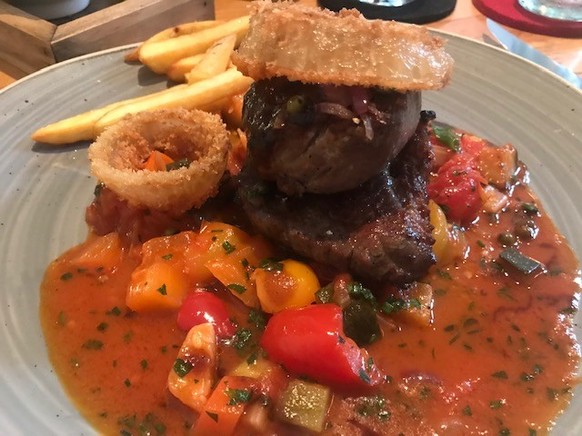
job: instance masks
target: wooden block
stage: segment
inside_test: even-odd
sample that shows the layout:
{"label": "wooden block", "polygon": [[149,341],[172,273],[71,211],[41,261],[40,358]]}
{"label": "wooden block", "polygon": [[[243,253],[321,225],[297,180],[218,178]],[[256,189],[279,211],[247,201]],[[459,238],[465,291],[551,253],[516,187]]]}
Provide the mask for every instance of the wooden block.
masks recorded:
{"label": "wooden block", "polygon": [[59,26],[56,31],[51,45],[57,62],[88,53],[112,47],[141,41],[163,29],[183,22],[210,19],[214,18],[214,12],[213,1],[201,0],[125,0],[125,1]]}
{"label": "wooden block", "polygon": [[[60,25],[38,18],[0,0],[0,65],[9,66],[12,77],[19,78],[59,61],[113,47],[141,41],[163,29],[185,22],[214,19],[214,0],[127,0],[101,9]],[[91,8],[100,3],[111,4],[103,0],[93,0]]]}
{"label": "wooden block", "polygon": [[51,42],[57,26],[47,21],[40,19],[0,0],[0,61],[4,64],[10,65],[11,69],[10,73],[16,77],[20,77],[33,72],[55,62],[51,46]]}

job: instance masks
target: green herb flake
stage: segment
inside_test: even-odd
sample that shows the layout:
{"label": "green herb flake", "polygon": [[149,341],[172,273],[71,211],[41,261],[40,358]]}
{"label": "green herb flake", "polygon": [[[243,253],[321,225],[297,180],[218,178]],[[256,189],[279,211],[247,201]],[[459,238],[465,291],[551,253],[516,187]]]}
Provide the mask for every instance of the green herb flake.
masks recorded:
{"label": "green herb flake", "polygon": [[253,324],[256,328],[261,330],[265,328],[266,322],[266,320],[264,314],[259,310],[251,308],[249,312],[248,319],[249,323]]}
{"label": "green herb flake", "polygon": [[537,431],[535,429],[529,428],[528,431],[528,436],[537,436]]}
{"label": "green herb flake", "polygon": [[252,391],[247,389],[232,389],[228,388],[224,391],[229,398],[228,405],[232,406],[249,402],[252,396]]}
{"label": "green herb flake", "polygon": [[462,414],[466,416],[472,416],[472,411],[470,406],[468,405],[462,409]]}
{"label": "green herb flake", "polygon": [[172,253],[168,253],[168,254],[163,255],[160,257],[164,260],[168,260],[167,261],[172,259],[173,258],[173,254]]}
{"label": "green herb flake", "polygon": [[106,315],[119,316],[120,316],[122,312],[121,311],[119,308],[120,307],[115,306],[110,310],[106,312]]}
{"label": "green herb flake", "polygon": [[242,329],[237,330],[234,337],[232,345],[233,345],[235,349],[240,350],[238,351],[245,349],[252,341],[252,333],[249,329],[245,328],[240,328]]}
{"label": "green herb flake", "polygon": [[508,379],[508,375],[507,375],[506,371],[500,370],[502,371],[498,371],[491,374],[492,377],[500,379]]}
{"label": "green herb flake", "polygon": [[283,271],[283,263],[279,262],[272,258],[266,258],[261,260],[258,267],[267,271],[275,272],[279,272]]}
{"label": "green herb flake", "polygon": [[217,413],[213,413],[213,412],[206,411],[206,413],[214,422],[218,422],[219,417]]}
{"label": "green herb flake", "polygon": [[441,269],[437,269],[437,272],[440,277],[447,280],[452,280],[452,277],[448,271],[445,271]]}
{"label": "green herb flake", "polygon": [[391,416],[391,412],[387,408],[388,403],[383,396],[379,395],[364,397],[360,397],[356,410],[359,415],[365,417],[375,417],[384,422],[388,420]]}
{"label": "green herb flake", "polygon": [[102,323],[98,324],[97,329],[98,331],[103,332],[108,328],[108,324],[104,322],[100,322]]}
{"label": "green herb flake", "polygon": [[377,304],[376,299],[374,295],[371,290],[365,287],[362,283],[356,282],[350,282],[347,287],[348,293],[351,298],[363,300],[367,301],[374,306]]}
{"label": "green herb flake", "polygon": [[234,291],[239,294],[242,294],[247,291],[246,287],[240,284],[233,283],[228,285],[227,284],[227,288]]}
{"label": "green herb flake", "polygon": [[124,385],[129,388],[130,386],[131,388],[131,382],[130,380],[126,378],[124,381]]}
{"label": "green herb flake", "polygon": [[187,168],[190,166],[191,162],[188,158],[183,158],[170,163],[166,164],[166,171],[173,171],[182,168]]}
{"label": "green herb flake", "polygon": [[65,326],[67,322],[67,318],[64,312],[62,311],[60,311],[57,317],[57,324],[62,327],[64,327]]}
{"label": "green herb flake", "polygon": [[504,406],[505,403],[504,400],[492,400],[494,401],[490,401],[489,406],[492,409],[499,409]]}
{"label": "green herb flake", "polygon": [[146,370],[148,367],[148,361],[146,359],[142,359],[140,362],[140,367],[144,370]]}
{"label": "green herb flake", "polygon": [[503,428],[499,430],[499,436],[510,436],[511,434],[510,430],[507,428]]}
{"label": "green herb flake", "polygon": [[82,347],[89,350],[101,350],[103,347],[103,342],[99,340],[94,339],[90,339],[83,343]]}
{"label": "green herb flake", "polygon": [[162,295],[167,295],[167,288],[165,283],[164,283],[157,289],[157,293],[158,292]]}
{"label": "green herb flake", "polygon": [[232,244],[228,241],[224,241],[222,244],[222,248],[224,249],[227,254],[230,254],[236,250],[236,246]]}
{"label": "green herb flake", "polygon": [[134,334],[133,331],[130,330],[124,334],[122,338],[125,343],[127,343],[131,342],[132,339]]}
{"label": "green herb flake", "polygon": [[477,245],[481,248],[485,248],[486,246],[486,244],[481,240],[477,240]]}
{"label": "green herb flake", "polygon": [[191,363],[182,359],[178,358],[177,358],[174,363],[173,368],[174,372],[181,378],[185,377],[192,369],[193,367]]}
{"label": "green herb flake", "polygon": [[435,136],[441,143],[451,150],[455,152],[461,152],[460,141],[460,136],[453,128],[446,126],[441,126],[433,125],[432,129]]}
{"label": "green herb flake", "polygon": [[68,281],[73,278],[73,273],[69,272],[66,272],[60,276],[60,280],[64,281]]}

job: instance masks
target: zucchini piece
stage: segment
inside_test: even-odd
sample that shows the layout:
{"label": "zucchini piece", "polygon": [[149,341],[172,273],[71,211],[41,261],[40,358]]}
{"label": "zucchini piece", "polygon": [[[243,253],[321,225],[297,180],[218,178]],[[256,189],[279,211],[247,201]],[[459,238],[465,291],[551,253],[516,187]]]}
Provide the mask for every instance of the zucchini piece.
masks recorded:
{"label": "zucchini piece", "polygon": [[330,389],[325,386],[296,379],[290,382],[287,387],[283,392],[278,403],[277,412],[281,420],[310,430],[318,433],[323,431],[325,424],[331,396]]}
{"label": "zucchini piece", "polygon": [[500,258],[506,261],[512,266],[521,272],[525,274],[530,274],[539,268],[543,266],[540,262],[523,254],[516,249],[512,247],[503,250],[500,254]]}

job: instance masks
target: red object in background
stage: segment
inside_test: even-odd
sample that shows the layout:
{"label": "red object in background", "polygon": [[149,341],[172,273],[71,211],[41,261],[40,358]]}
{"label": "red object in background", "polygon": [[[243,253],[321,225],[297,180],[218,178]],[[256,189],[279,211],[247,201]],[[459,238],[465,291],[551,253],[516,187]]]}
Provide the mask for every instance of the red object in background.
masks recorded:
{"label": "red object in background", "polygon": [[179,328],[186,331],[197,325],[209,322],[213,324],[216,330],[216,333],[219,338],[228,338],[234,335],[236,328],[230,320],[228,314],[225,304],[216,296],[210,292],[206,291],[196,291],[186,297],[178,313],[177,322]]}
{"label": "red object in background", "polygon": [[534,33],[559,37],[578,38],[582,38],[582,23],[578,22],[556,20],[542,17],[525,10],[520,7],[517,0],[472,0],[475,7],[484,15],[500,23],[517,29]]}
{"label": "red object in background", "polygon": [[363,388],[375,385],[381,382],[383,378],[375,364],[370,360],[366,351],[359,348],[353,340],[345,336],[343,329],[343,316],[341,308],[334,304],[320,304],[297,309],[287,309],[277,313],[269,320],[261,340],[261,345],[268,354],[270,359],[282,365],[293,374],[310,377],[317,382],[341,388]]}

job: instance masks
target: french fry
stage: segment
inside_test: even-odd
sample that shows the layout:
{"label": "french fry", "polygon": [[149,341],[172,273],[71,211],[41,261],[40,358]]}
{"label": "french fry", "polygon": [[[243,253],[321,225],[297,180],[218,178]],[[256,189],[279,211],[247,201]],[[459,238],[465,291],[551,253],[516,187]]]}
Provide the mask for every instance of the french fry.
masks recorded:
{"label": "french fry", "polygon": [[[149,98],[123,105],[106,113],[95,125],[94,135],[97,135],[110,125],[118,121],[126,115],[146,111],[164,108],[171,108],[182,107],[188,109],[207,107],[213,103],[226,97],[246,91],[252,82],[251,78],[245,76],[234,68],[226,71],[214,77],[189,85],[180,85],[163,92],[149,95]],[[172,92],[175,88],[177,92]]]}
{"label": "french fry", "polygon": [[[95,139],[95,126],[96,122],[109,112],[126,104],[132,104],[150,98],[150,94],[131,99],[112,103],[106,106],[76,115],[72,117],[61,120],[36,130],[31,136],[33,140],[43,143],[57,145],[68,144],[84,140],[90,140]],[[179,85],[175,87],[161,91],[157,94],[162,94],[176,88],[178,89],[186,87],[188,85]]]}
{"label": "french fry", "polygon": [[137,47],[131,52],[125,55],[125,61],[132,62],[139,61],[139,52],[144,45],[165,40],[211,28],[223,23],[225,21],[219,20],[208,20],[206,21],[202,21],[185,23],[169,28],[165,29],[150,37]]}
{"label": "french fry", "polygon": [[198,54],[181,59],[171,65],[166,73],[167,77],[171,80],[175,82],[185,82],[186,80],[185,74],[189,72],[201,61],[205,54]]}
{"label": "french fry", "polygon": [[232,34],[215,42],[206,52],[203,56],[200,62],[193,67],[190,72],[185,75],[187,83],[190,84],[207,79],[225,71],[230,61],[230,58],[236,42],[236,35]]}
{"label": "french fry", "polygon": [[228,21],[211,28],[199,31],[193,34],[184,35],[173,38],[144,45],[139,52],[139,58],[141,62],[157,73],[165,73],[170,67],[173,64],[180,59],[204,52],[218,40],[230,34],[236,34],[238,44],[247,31],[249,24],[249,16],[245,16]]}

